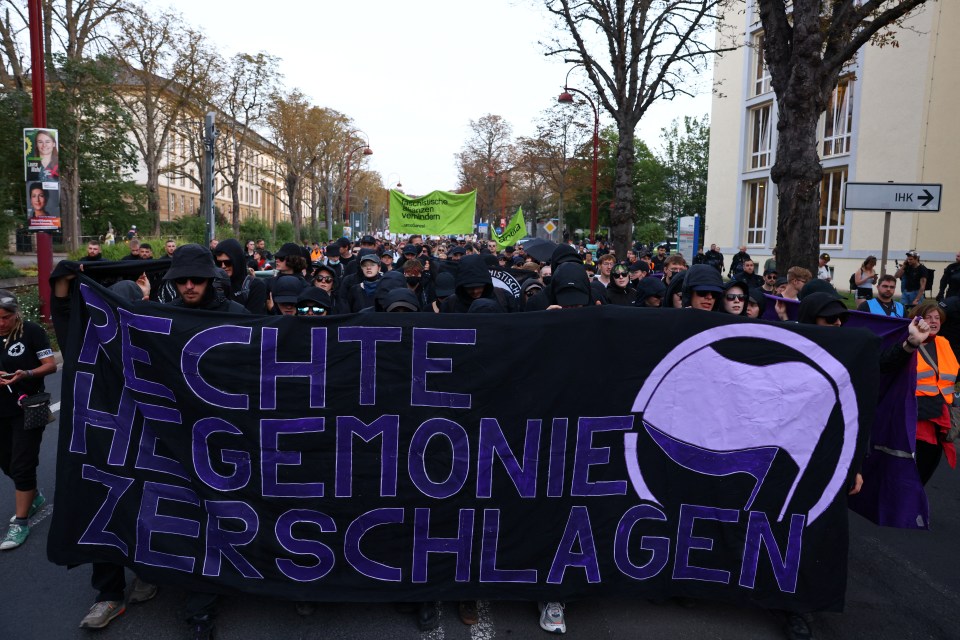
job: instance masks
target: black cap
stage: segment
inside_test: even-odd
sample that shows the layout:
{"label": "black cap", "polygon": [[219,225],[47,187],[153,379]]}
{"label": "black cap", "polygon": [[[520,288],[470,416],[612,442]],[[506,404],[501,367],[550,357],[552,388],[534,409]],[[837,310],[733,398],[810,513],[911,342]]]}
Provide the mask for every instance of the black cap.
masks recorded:
{"label": "black cap", "polygon": [[453,255],[464,255],[465,253],[465,249],[459,246],[456,246],[451,248],[448,252],[448,256]]}
{"label": "black cap", "polygon": [[377,243],[374,237],[370,235],[365,235],[361,238],[360,243],[363,244],[369,244],[373,245]]}
{"label": "black cap", "polygon": [[289,242],[283,244],[278,250],[275,255],[275,258],[285,258],[296,255],[302,256],[303,252],[300,246],[295,243]]}
{"label": "black cap", "polygon": [[345,237],[340,237],[337,241],[338,246],[342,248],[349,247],[351,243],[349,239]]}
{"label": "black cap", "polygon": [[363,248],[358,253],[358,260],[361,265],[365,262],[372,262],[378,264],[380,263],[380,259],[375,250],[368,248]]}
{"label": "black cap", "polygon": [[444,297],[452,296],[455,291],[455,279],[452,273],[448,272],[442,272],[436,277],[435,288],[435,292],[437,296]]}
{"label": "black cap", "polygon": [[274,284],[272,298],[275,303],[296,303],[300,294],[304,287],[302,281],[297,276],[279,276]]}
{"label": "black cap", "polygon": [[325,251],[325,255],[329,257],[338,257],[340,254],[340,248],[337,243],[333,243],[326,246]]}
{"label": "black cap", "polygon": [[297,304],[310,303],[316,306],[321,306],[328,310],[333,308],[332,300],[327,292],[317,287],[307,287],[301,291],[297,298]]}
{"label": "black cap", "polygon": [[217,276],[216,268],[210,250],[197,244],[192,243],[178,246],[172,255],[171,265],[164,276],[163,280],[171,280],[184,277],[190,277],[212,279]]}
{"label": "black cap", "polygon": [[403,255],[416,255],[419,253],[419,249],[414,245],[408,244],[404,246],[402,251]]}

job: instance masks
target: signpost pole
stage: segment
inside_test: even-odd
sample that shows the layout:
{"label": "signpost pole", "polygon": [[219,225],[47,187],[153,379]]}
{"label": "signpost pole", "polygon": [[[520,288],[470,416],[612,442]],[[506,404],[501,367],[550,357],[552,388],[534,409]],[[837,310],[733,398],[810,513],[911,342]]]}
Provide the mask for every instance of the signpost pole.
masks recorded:
{"label": "signpost pole", "polygon": [[[29,0],[28,11],[31,47],[33,118],[35,128],[47,128],[45,93],[45,64],[42,34],[42,16],[40,0]],[[38,288],[41,318],[50,319],[50,303],[51,291],[49,279],[52,272],[53,252],[51,235],[40,230],[36,235],[38,278]]]}
{"label": "signpost pole", "polygon": [[886,269],[888,257],[888,248],[890,228],[891,218],[891,211],[886,211],[884,215],[884,221],[882,247],[880,276],[886,275]]}

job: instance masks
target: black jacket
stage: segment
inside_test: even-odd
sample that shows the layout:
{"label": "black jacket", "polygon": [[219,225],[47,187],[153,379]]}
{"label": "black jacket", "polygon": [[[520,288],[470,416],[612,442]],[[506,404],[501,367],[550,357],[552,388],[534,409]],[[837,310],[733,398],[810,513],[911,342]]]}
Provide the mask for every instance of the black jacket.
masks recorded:
{"label": "black jacket", "polygon": [[217,244],[215,255],[226,254],[231,261],[233,273],[230,277],[230,286],[233,300],[246,308],[248,312],[258,315],[266,314],[267,284],[254,276],[249,275],[246,269],[246,254],[238,241],[234,239],[227,239]]}
{"label": "black jacket", "polygon": [[507,310],[503,296],[505,295],[494,287],[486,262],[482,256],[478,255],[466,256],[461,260],[457,271],[455,293],[447,298],[440,306],[440,313],[467,313],[474,300],[465,289],[482,285],[483,291],[480,297],[491,299],[495,301]]}

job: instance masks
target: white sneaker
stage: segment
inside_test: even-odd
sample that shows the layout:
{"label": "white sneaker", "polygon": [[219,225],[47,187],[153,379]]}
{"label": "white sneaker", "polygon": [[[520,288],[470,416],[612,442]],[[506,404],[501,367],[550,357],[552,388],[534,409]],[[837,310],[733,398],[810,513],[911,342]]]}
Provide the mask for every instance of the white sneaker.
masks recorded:
{"label": "white sneaker", "polygon": [[125,607],[123,601],[100,601],[91,606],[90,610],[80,623],[80,628],[98,629],[106,627],[113,619],[125,612]]}
{"label": "white sneaker", "polygon": [[540,625],[543,630],[553,633],[562,634],[566,633],[566,628],[563,603],[557,602],[550,602],[544,603],[540,602],[538,605],[540,612]]}

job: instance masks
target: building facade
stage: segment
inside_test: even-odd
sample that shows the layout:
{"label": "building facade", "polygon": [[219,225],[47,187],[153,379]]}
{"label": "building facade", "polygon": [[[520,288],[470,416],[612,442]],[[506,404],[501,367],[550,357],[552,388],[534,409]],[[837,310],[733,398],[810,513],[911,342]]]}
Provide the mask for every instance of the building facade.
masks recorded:
{"label": "building facade", "polygon": [[[821,185],[820,250],[831,255],[835,286],[843,292],[850,277],[868,255],[881,255],[884,212],[844,211],[843,191],[846,182],[938,183],[944,185],[940,213],[892,213],[887,271],[895,270],[894,260],[903,261],[906,250],[918,250],[924,263],[939,275],[960,249],[960,126],[951,112],[960,99],[960,76],[953,65],[960,59],[960,41],[952,36],[960,26],[960,2],[931,2],[897,31],[898,47],[864,47],[844,69],[819,126],[819,150],[824,173]],[[747,12],[728,12],[726,34],[718,37],[718,46],[743,45],[717,59],[713,75],[718,86],[712,104],[705,243],[717,243],[728,256],[744,244],[753,258],[769,258],[776,243],[777,190],[769,176],[776,150],[777,106],[762,55],[763,30],[754,0],[747,0]]]}

